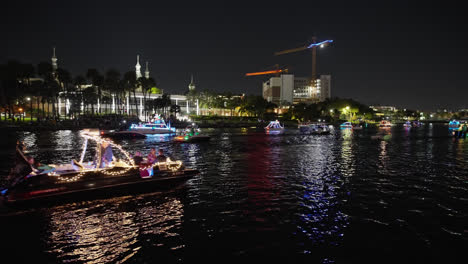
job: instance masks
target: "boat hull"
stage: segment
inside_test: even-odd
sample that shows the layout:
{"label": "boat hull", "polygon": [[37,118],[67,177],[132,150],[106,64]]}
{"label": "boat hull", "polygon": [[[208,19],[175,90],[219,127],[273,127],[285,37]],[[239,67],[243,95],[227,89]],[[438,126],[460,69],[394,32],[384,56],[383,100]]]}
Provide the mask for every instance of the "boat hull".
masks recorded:
{"label": "boat hull", "polygon": [[133,132],[141,134],[175,134],[176,132],[175,130],[167,129],[131,129],[133,130],[129,130],[129,132]]}
{"label": "boat hull", "polygon": [[133,168],[122,175],[104,175],[100,172],[87,172],[75,181],[72,180],[77,177],[79,173],[72,174],[65,176],[61,179],[55,176],[41,175],[33,176],[10,188],[6,192],[2,194],[3,202],[7,205],[21,205],[34,203],[55,202],[60,202],[74,200],[83,200],[120,195],[126,195],[135,193],[150,192],[158,191],[173,188],[179,186],[200,172],[197,170],[187,169],[174,172],[169,171],[159,172],[155,172],[155,176],[148,178],[141,178],[139,168]]}

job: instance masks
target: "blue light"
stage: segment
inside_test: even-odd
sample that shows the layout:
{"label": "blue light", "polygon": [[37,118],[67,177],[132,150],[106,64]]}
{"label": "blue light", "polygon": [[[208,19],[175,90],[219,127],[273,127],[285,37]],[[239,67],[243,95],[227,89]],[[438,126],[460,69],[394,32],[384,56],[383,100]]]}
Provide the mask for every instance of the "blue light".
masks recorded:
{"label": "blue light", "polygon": [[317,43],[310,44],[307,48],[311,48],[315,46],[319,46],[326,43],[331,43],[334,41],[332,40],[327,40]]}

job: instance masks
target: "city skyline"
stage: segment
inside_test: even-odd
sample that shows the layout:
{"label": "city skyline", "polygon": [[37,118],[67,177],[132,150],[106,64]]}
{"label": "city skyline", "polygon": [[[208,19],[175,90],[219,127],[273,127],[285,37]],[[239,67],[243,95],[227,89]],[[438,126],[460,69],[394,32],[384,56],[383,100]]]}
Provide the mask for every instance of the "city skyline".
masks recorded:
{"label": "city skyline", "polygon": [[308,6],[258,6],[226,5],[219,7],[198,5],[187,8],[143,2],[139,5],[117,2],[70,5],[50,0],[46,6],[32,2],[26,6],[7,3],[7,15],[1,18],[2,31],[7,37],[1,46],[0,64],[12,59],[36,65],[42,61],[50,62],[54,46],[59,66],[70,71],[74,75],[84,75],[88,68],[96,68],[102,72],[113,67],[123,73],[135,70],[136,56],[140,55],[142,66],[148,61],[151,75],[166,92],[175,94],[187,91],[192,74],[198,90],[229,91],[234,93],[261,94],[262,84],[270,76],[244,77],[245,73],[273,69],[275,64],[288,68],[298,77],[311,77],[311,52],[305,51],[274,57],[275,52],[308,44],[314,34],[318,41],[333,39],[333,44],[317,51],[317,74],[331,74],[332,96],[355,99],[369,105],[394,105],[401,108],[432,110],[443,108],[457,109],[468,108],[468,81],[465,76],[467,52],[463,47],[468,42],[463,33],[466,28],[461,11],[455,8],[431,6],[414,6],[403,2],[371,7],[368,3],[318,3]]}

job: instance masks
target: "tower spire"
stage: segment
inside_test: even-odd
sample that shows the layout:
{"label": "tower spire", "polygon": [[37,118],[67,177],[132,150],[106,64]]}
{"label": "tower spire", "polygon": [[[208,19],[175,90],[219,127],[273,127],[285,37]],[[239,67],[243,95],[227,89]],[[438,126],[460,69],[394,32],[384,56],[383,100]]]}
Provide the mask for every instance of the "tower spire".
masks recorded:
{"label": "tower spire", "polygon": [[137,55],[137,62],[135,68],[136,77],[137,79],[142,77],[141,70],[141,66],[139,62],[139,55]]}
{"label": "tower spire", "polygon": [[193,75],[191,75],[191,82],[188,87],[189,87],[189,91],[194,90],[195,90],[195,85],[193,81]]}
{"label": "tower spire", "polygon": [[148,61],[146,61],[146,64],[145,77],[147,80],[149,78],[149,74]]}
{"label": "tower spire", "polygon": [[55,49],[57,48],[53,47],[53,55],[51,59],[52,63],[52,68],[54,72],[58,69],[57,60],[58,60],[56,56]]}

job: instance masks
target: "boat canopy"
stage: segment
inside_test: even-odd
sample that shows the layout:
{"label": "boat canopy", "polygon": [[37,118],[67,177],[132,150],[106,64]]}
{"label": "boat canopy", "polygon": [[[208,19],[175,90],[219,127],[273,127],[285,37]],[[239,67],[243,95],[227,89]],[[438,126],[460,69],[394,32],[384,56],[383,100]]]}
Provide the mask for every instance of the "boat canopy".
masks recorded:
{"label": "boat canopy", "polygon": [[266,129],[281,129],[285,127],[281,126],[280,122],[277,120],[273,121],[272,121],[267,125]]}

